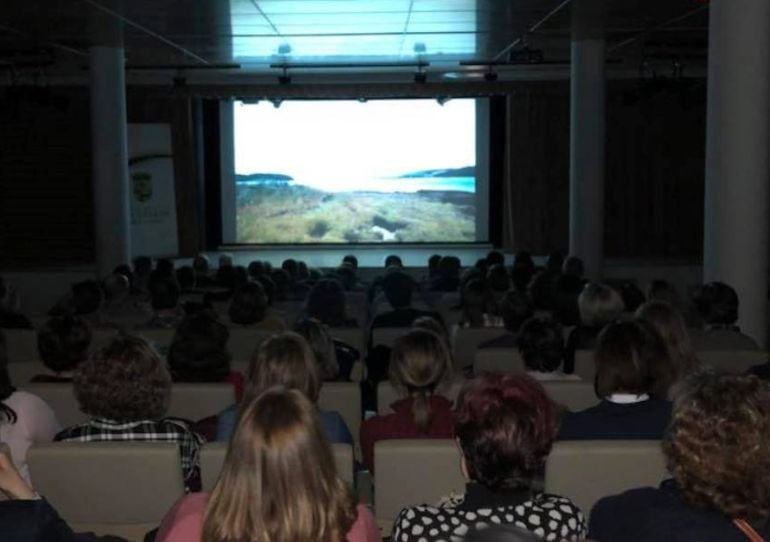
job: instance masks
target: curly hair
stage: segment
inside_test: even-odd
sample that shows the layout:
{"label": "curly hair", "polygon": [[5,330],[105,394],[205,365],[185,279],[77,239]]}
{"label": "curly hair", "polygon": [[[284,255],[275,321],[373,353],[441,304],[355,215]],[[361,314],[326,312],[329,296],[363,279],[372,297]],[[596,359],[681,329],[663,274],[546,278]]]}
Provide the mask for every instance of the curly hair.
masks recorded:
{"label": "curly hair", "polygon": [[557,408],[540,384],[527,375],[514,375],[484,374],[467,382],[460,392],[457,403],[455,431],[462,450],[469,477],[473,480],[495,491],[510,489],[530,488],[536,475],[541,473],[558,430],[558,417]]}
{"label": "curly hair", "polygon": [[758,519],[770,517],[770,404],[770,384],[752,376],[732,376],[700,372],[687,379],[675,402],[672,421],[662,446],[668,460],[668,466],[685,500],[693,506],[716,509],[729,518]]}
{"label": "curly hair", "polygon": [[73,379],[75,394],[82,411],[93,417],[103,418],[117,422],[128,422],[144,420],[157,420],[163,418],[169,406],[171,383],[171,379],[163,361],[144,339],[134,336],[119,336],[114,339],[104,348],[96,352],[90,359],[79,365]]}
{"label": "curly hair", "polygon": [[38,331],[37,344],[40,356],[45,366],[53,371],[58,373],[75,369],[77,365],[88,357],[88,352],[92,337],[92,332],[86,323],[76,315],[63,315],[50,318]]}

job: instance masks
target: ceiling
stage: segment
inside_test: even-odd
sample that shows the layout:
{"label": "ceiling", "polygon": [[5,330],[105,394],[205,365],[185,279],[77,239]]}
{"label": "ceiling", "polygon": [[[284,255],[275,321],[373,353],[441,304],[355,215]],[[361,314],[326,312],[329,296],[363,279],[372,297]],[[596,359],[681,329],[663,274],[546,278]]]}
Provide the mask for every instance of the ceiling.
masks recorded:
{"label": "ceiling", "polygon": [[[121,24],[130,76],[172,73],[211,78],[275,76],[282,71],[279,65],[289,65],[291,74],[321,77],[331,74],[378,72],[409,73],[423,70],[435,77],[461,77],[485,72],[489,67],[467,66],[467,62],[510,62],[512,52],[519,65],[499,65],[492,68],[503,76],[508,73],[530,73],[549,68],[568,69],[573,0],[352,0],[3,0],[0,9],[0,78],[6,73],[5,81],[22,77],[84,77],[89,45],[107,42]],[[608,0],[605,32],[612,69],[638,73],[640,66],[653,64],[663,71],[673,62],[700,71],[705,64],[708,17],[707,1],[701,0]]]}

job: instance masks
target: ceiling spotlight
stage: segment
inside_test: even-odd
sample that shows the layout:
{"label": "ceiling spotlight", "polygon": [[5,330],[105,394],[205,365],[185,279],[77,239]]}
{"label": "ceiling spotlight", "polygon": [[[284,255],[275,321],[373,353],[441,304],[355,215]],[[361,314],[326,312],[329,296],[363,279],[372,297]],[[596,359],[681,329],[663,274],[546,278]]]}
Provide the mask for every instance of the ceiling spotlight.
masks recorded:
{"label": "ceiling spotlight", "polygon": [[274,107],[277,109],[281,106],[282,102],[283,101],[279,98],[274,98],[270,100]]}

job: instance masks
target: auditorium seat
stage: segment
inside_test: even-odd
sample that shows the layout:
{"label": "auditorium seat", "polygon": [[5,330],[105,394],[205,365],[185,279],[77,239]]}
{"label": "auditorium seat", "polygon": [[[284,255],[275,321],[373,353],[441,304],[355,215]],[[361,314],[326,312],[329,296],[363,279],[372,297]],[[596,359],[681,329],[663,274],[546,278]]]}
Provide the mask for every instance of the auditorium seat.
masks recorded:
{"label": "auditorium seat", "polygon": [[365,340],[363,328],[349,327],[351,328],[330,328],[329,332],[332,338],[343,342],[355,348],[363,356],[366,354],[365,349]]}
{"label": "auditorium seat", "polygon": [[50,372],[41,361],[28,361],[26,362],[19,362],[9,363],[7,366],[12,385],[19,387],[24,387],[35,376],[41,374],[48,374]]}
{"label": "auditorium seat", "polygon": [[228,349],[233,360],[250,360],[258,345],[264,340],[274,333],[269,331],[244,327],[229,327],[230,336],[228,343]]}
{"label": "auditorium seat", "polygon": [[594,352],[591,350],[577,350],[575,353],[575,364],[574,373],[581,377],[584,381],[593,382],[595,377],[596,371],[594,359]]}
{"label": "auditorium seat", "polygon": [[558,404],[566,407],[568,411],[577,412],[592,407],[599,403],[598,397],[596,396],[593,382],[558,380],[552,381],[542,381],[541,383],[552,400]]}
{"label": "auditorium seat", "polygon": [[383,530],[383,536],[389,536],[393,522],[403,507],[422,504],[435,504],[443,497],[453,492],[464,493],[465,481],[460,469],[460,454],[454,439],[400,439],[379,441],[375,445],[374,451],[375,463],[374,481],[375,493],[375,512],[378,523]]}
{"label": "auditorium seat", "polygon": [[145,533],[157,527],[160,521],[178,498],[185,494],[177,443],[99,442],[80,443],[68,442],[35,445],[28,451],[27,460],[35,489],[47,499],[76,532],[93,531],[99,534],[110,534],[123,537],[131,541],[142,541]]}
{"label": "auditorium seat", "polygon": [[765,364],[768,360],[768,352],[757,350],[748,350],[718,351],[714,350],[712,351],[700,351],[696,352],[696,356],[703,364],[716,370],[736,374],[746,373],[750,368],[756,365]]}
{"label": "auditorium seat", "polygon": [[545,480],[545,492],[567,496],[588,516],[595,502],[603,497],[617,494],[633,488],[650,486],[657,487],[661,481],[667,478],[665,458],[659,441],[648,441],[593,440],[589,441],[560,441],[555,443],[546,463]]}
{"label": "auditorium seat", "polygon": [[[397,388],[389,381],[383,381],[378,384],[377,391],[377,410],[379,414],[384,414],[393,413],[389,406],[399,399],[405,397],[405,393]],[[435,392],[444,396],[453,402],[456,400],[460,390],[465,381],[463,378],[458,378],[442,385]]]}
{"label": "auditorium seat", "polygon": [[181,418],[192,421],[197,421],[210,416],[215,415],[235,403],[234,386],[230,383],[174,383],[171,388],[170,402],[167,416]]}
{"label": "auditorium seat", "polygon": [[408,327],[380,327],[372,330],[372,346],[376,346],[381,345],[391,347],[396,339],[412,330]]}
{"label": "auditorium seat", "polygon": [[355,382],[325,382],[321,389],[318,400],[318,406],[321,410],[338,412],[344,420],[347,425],[356,444],[358,443],[359,431],[362,416],[361,403],[361,395],[360,384]]}
{"label": "auditorium seat", "polygon": [[[227,451],[228,443],[224,442],[206,443],[201,450],[200,459],[202,490],[207,492],[213,490],[221,471]],[[349,444],[335,443],[331,445],[335,463],[339,477],[346,482],[353,486],[353,449]]]}
{"label": "auditorium seat", "polygon": [[518,374],[526,371],[525,365],[518,348],[484,348],[476,351],[474,359],[474,374],[479,374],[483,372],[494,372]]}
{"label": "auditorium seat", "polygon": [[65,383],[29,383],[19,387],[38,396],[44,400],[53,410],[59,423],[64,427],[68,427],[86,422],[89,418],[88,415],[80,411],[79,405],[74,393],[73,384]]}
{"label": "auditorium seat", "polygon": [[452,340],[452,344],[455,368],[459,369],[473,365],[475,355],[480,344],[505,334],[505,329],[500,327],[471,327],[469,328],[458,328]]}

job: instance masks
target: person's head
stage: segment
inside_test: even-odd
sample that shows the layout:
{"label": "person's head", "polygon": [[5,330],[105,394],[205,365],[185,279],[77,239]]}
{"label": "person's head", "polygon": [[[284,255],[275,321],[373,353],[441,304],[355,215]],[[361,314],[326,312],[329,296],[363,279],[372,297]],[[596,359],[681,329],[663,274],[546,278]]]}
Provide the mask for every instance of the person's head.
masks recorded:
{"label": "person's head", "polygon": [[280,300],[285,300],[290,286],[290,277],[286,271],[282,269],[273,269],[270,273],[270,277],[274,284],[275,299]]}
{"label": "person's head", "polygon": [[466,382],[458,396],[456,413],[455,434],[463,455],[463,469],[468,478],[494,491],[527,488],[531,487],[534,479],[542,470],[558,430],[558,417],[557,408],[540,384],[527,375],[495,374],[483,374]]}
{"label": "person's head", "polygon": [[79,364],[87,359],[92,336],[91,330],[83,320],[73,315],[52,316],[38,331],[37,340],[38,350],[42,361],[47,368],[56,373],[66,372],[74,370]]}
{"label": "person's head", "polygon": [[297,321],[294,327],[294,331],[300,335],[306,340],[314,355],[317,363],[321,371],[321,375],[324,380],[333,380],[338,376],[339,369],[334,342],[327,330],[326,326],[319,321],[311,318],[304,318]]}
{"label": "person's head", "polygon": [[697,311],[705,323],[711,325],[731,325],[735,323],[738,318],[739,301],[736,291],[730,286],[721,282],[712,282],[702,286],[696,293],[693,300]]}
{"label": "person's head", "polygon": [[524,268],[534,270],[535,265],[532,256],[530,252],[522,250],[523,251],[519,251],[514,255],[513,268]]}
{"label": "person's head", "polygon": [[343,325],[347,319],[346,312],[346,300],[343,286],[338,280],[330,279],[323,279],[314,284],[308,293],[305,305],[305,311],[308,317],[314,318],[325,324],[332,326],[336,326]]}
{"label": "person's head", "polygon": [[526,366],[530,370],[540,372],[552,372],[557,370],[562,363],[564,352],[564,346],[561,325],[551,320],[543,320],[532,318],[524,323],[520,329],[517,339],[517,345]]}
{"label": "person's head", "polygon": [[170,310],[177,308],[181,294],[179,286],[172,277],[161,273],[153,272],[150,278],[148,285],[152,307],[155,311]]}
{"label": "person's head", "polygon": [[429,257],[428,262],[428,268],[429,276],[432,277],[436,276],[438,272],[438,268],[442,257],[440,254],[434,254]]}
{"label": "person's head", "polygon": [[231,265],[227,265],[225,266],[220,266],[217,270],[215,276],[215,282],[220,286],[224,288],[233,289],[235,288],[236,279],[236,275],[235,268]]}
{"label": "person's head", "polygon": [[346,291],[352,290],[356,286],[357,278],[355,269],[348,265],[342,265],[336,269],[335,276],[340,282],[343,286]]}
{"label": "person's head", "polygon": [[164,276],[173,277],[175,268],[174,262],[170,259],[164,258],[157,261],[155,271]]}
{"label": "person's head", "polygon": [[591,283],[587,283],[584,287],[578,298],[578,306],[580,314],[581,323],[585,326],[592,327],[602,327],[614,321],[620,317],[625,308],[622,298],[617,291],[603,284]]}
{"label": "person's head", "polygon": [[343,264],[347,264],[353,268],[355,270],[359,269],[358,268],[358,260],[356,256],[352,254],[347,254],[349,255],[344,256],[342,262]]}
{"label": "person's head", "polygon": [[228,315],[232,323],[245,325],[257,323],[265,317],[268,306],[268,299],[261,284],[257,282],[247,282],[236,289],[231,300],[228,311]]}
{"label": "person's head", "polygon": [[405,273],[399,272],[395,272],[387,274],[383,280],[383,289],[388,302],[396,309],[410,306],[411,304],[413,290],[415,285],[413,279]]}
{"label": "person's head", "polygon": [[624,304],[624,310],[630,312],[636,311],[645,301],[645,295],[637,285],[631,282],[623,282],[620,287],[620,294]]}
{"label": "person's head", "polygon": [[584,273],[584,266],[583,261],[578,257],[574,256],[570,256],[564,260],[562,270],[563,274],[573,276],[578,278],[582,278]]}
{"label": "person's head", "polygon": [[677,308],[681,306],[681,300],[675,288],[667,281],[660,279],[655,279],[650,282],[647,289],[646,297],[648,301],[664,301]]}
{"label": "person's head", "polygon": [[229,329],[217,320],[215,314],[209,311],[202,311],[186,316],[177,329],[175,333],[167,355],[170,370],[176,381],[185,382],[219,382],[224,380],[230,371],[230,355],[227,349],[227,342],[229,338]]}
{"label": "person's head", "polygon": [[322,382],[321,373],[312,350],[305,339],[296,332],[282,332],[271,337],[260,343],[251,358],[247,376],[247,394],[252,397],[261,393],[270,387],[278,385],[291,389],[299,390],[314,403],[317,401]]}
{"label": "person's head", "polygon": [[511,281],[515,290],[521,292],[526,292],[526,291],[534,273],[534,267],[522,266],[514,266],[511,270]]}
{"label": "person's head", "polygon": [[598,397],[607,397],[617,393],[638,394],[636,395],[655,392],[655,382],[654,377],[658,365],[667,363],[665,349],[661,340],[650,326],[638,321],[629,321],[610,324],[598,335],[594,356],[596,368],[595,387]]}
{"label": "person's head", "polygon": [[486,279],[489,286],[493,291],[504,292],[509,290],[511,286],[511,280],[507,269],[501,264],[497,263],[490,266],[487,273]]}
{"label": "person's head", "polygon": [[545,263],[545,267],[548,272],[554,274],[559,274],[562,272],[562,268],[564,264],[564,255],[559,251],[552,251],[548,256]]}
{"label": "person's head", "polygon": [[449,335],[446,327],[441,320],[428,316],[421,316],[413,321],[411,327],[417,329],[427,330],[436,334],[443,340],[447,347],[451,352]]}
{"label": "person's head", "polygon": [[113,275],[121,275],[125,276],[129,283],[129,287],[133,285],[135,279],[133,271],[130,265],[126,264],[120,264],[113,269]]}
{"label": "person's head", "polygon": [[386,258],[384,264],[385,268],[395,267],[402,268],[403,264],[401,258],[397,255],[390,254]]}
{"label": "person's head", "polygon": [[286,271],[291,279],[295,279],[297,275],[298,267],[297,261],[291,258],[285,259],[282,263],[281,268]]}
{"label": "person's head", "polygon": [[452,361],[446,342],[438,335],[430,331],[421,329],[413,329],[396,340],[392,347],[389,366],[390,381],[396,386],[406,390],[413,398],[412,411],[413,421],[420,430],[427,431],[431,422],[430,396],[434,393],[438,386],[451,377]]}
{"label": "person's head", "polygon": [[527,292],[532,300],[534,306],[539,310],[551,310],[554,305],[554,295],[555,291],[554,278],[554,274],[546,270],[542,270],[533,276],[527,288]]}
{"label": "person's head", "polygon": [[138,256],[133,260],[134,272],[138,277],[148,277],[152,270],[152,261],[150,257],[144,256]]}
{"label": "person's head", "polygon": [[243,266],[239,265],[233,267],[233,281],[232,285],[233,289],[236,289],[250,281],[247,269]]}
{"label": "person's head", "polygon": [[690,339],[685,320],[681,313],[669,304],[663,301],[649,301],[638,308],[635,314],[636,318],[644,321],[653,327],[663,342],[667,352],[667,359],[671,365],[666,367],[665,374],[657,375],[657,380],[665,379],[671,383],[676,382],[696,368],[697,360]]}
{"label": "person's head", "polygon": [[439,262],[438,269],[438,274],[445,279],[455,279],[459,278],[462,265],[460,259],[455,256],[443,256]]}
{"label": "person's head", "polygon": [[76,283],[72,287],[72,297],[74,312],[79,315],[86,315],[91,314],[99,310],[102,302],[102,292],[97,281],[93,280],[87,280]]}
{"label": "person's head", "polygon": [[78,366],[73,379],[74,389],[81,411],[95,418],[102,418],[118,422],[130,422],[142,420],[158,420],[164,417],[169,405],[171,385],[171,378],[162,359],[149,345],[145,340],[135,336],[119,336]]}
{"label": "person's head", "polygon": [[196,274],[203,275],[208,275],[210,268],[210,259],[204,254],[199,254],[193,259],[192,266]]}
{"label": "person's head", "polygon": [[196,287],[196,276],[195,272],[191,266],[183,266],[177,269],[175,274],[176,280],[180,287],[184,291],[188,291]]}
{"label": "person's head", "polygon": [[717,511],[728,518],[756,520],[765,520],[770,517],[770,403],[770,384],[753,376],[718,375],[711,373],[700,373],[688,378],[675,402],[670,426],[663,442],[663,450],[668,462],[668,468],[685,502],[695,507]]}
{"label": "person's head", "polygon": [[218,258],[218,267],[221,268],[226,267],[230,267],[234,264],[232,255],[228,253],[221,253]]}
{"label": "person's head", "polygon": [[202,528],[202,539],[211,542],[226,542],[236,540],[338,542],[344,540],[356,517],[356,505],[350,489],[338,476],[332,452],[314,405],[299,391],[273,387],[252,398],[243,405],[224,462],[221,474],[210,496]]}
{"label": "person's head", "polygon": [[297,261],[297,280],[302,281],[306,281],[310,275],[308,266],[306,262],[302,261]]}
{"label": "person's head", "polygon": [[8,398],[16,391],[12,384],[8,370],[8,362],[5,336],[0,328],[0,423],[15,423],[17,420],[17,414],[12,408],[6,405],[3,401]]}
{"label": "person's head", "polygon": [[486,260],[487,263],[490,267],[496,265],[504,266],[505,262],[505,258],[503,253],[497,250],[493,250],[487,253]]}
{"label": "person's head", "polygon": [[265,271],[264,267],[263,262],[255,260],[249,263],[247,267],[247,271],[249,276],[253,279],[257,279],[263,275]]}
{"label": "person's head", "polygon": [[487,310],[490,301],[490,297],[486,282],[481,279],[471,279],[462,286],[460,294],[461,296],[461,304],[464,317],[469,324],[483,326],[483,315]]}
{"label": "person's head", "polygon": [[263,274],[257,277],[255,281],[261,285],[266,296],[269,307],[272,305],[276,295],[276,289],[275,284],[272,279],[268,276]]}
{"label": "person's head", "polygon": [[528,294],[511,290],[505,294],[500,303],[500,310],[506,330],[512,333],[517,333],[523,323],[534,315],[534,308]]}
{"label": "person's head", "polygon": [[109,301],[122,299],[130,294],[130,281],[128,277],[122,274],[114,273],[104,279],[103,284],[105,298]]}

